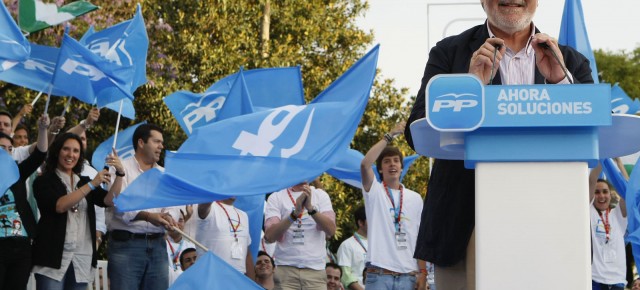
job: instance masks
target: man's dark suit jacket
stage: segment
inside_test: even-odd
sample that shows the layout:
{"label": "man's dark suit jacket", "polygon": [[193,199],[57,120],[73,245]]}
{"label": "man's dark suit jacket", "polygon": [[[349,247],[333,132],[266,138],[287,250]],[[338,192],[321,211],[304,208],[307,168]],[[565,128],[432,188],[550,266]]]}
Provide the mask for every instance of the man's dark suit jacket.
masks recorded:
{"label": "man's dark suit jacket", "polygon": [[[475,185],[474,170],[465,169],[463,161],[453,160],[435,160],[427,189],[427,196],[423,210],[419,233],[414,257],[420,259],[432,262],[439,266],[451,266],[465,258],[466,248],[475,224]],[[423,78],[422,83],[405,130],[405,136],[408,143],[413,148],[413,143],[409,126],[413,121],[425,117],[425,89],[426,85],[432,77],[439,74],[462,73],[468,73],[471,56],[489,37],[487,26],[486,22],[457,35],[446,38],[436,44],[430,52]],[[593,83],[589,61],[582,55],[571,47],[560,46],[566,67],[573,77],[574,83]],[[536,67],[535,78],[535,84],[542,84],[546,82]],[[502,84],[499,70],[491,83],[495,85]]]}

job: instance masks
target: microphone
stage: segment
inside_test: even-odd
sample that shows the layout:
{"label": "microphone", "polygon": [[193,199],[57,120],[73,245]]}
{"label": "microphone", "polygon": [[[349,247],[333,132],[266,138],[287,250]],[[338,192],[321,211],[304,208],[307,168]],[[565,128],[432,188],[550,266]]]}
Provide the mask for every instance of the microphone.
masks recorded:
{"label": "microphone", "polygon": [[495,63],[497,55],[497,53],[502,47],[502,45],[500,44],[493,44],[494,48],[495,48],[493,56],[491,71],[490,77],[489,84],[492,84],[494,77]]}
{"label": "microphone", "polygon": [[554,50],[550,48],[549,44],[545,42],[541,42],[543,43],[538,43],[538,46],[543,49],[551,51],[551,52],[557,63],[562,69],[565,76],[571,85],[573,82],[571,78],[569,76],[567,68],[563,65],[558,56]]}

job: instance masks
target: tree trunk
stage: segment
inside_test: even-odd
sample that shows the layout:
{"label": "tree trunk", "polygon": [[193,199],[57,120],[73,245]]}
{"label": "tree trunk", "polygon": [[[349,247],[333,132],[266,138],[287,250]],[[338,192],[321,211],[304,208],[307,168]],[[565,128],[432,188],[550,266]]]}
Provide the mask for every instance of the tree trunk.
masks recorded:
{"label": "tree trunk", "polygon": [[271,16],[270,7],[270,0],[265,0],[263,11],[262,25],[261,38],[261,42],[262,58],[268,58],[270,50],[269,45],[270,35],[269,30],[270,32],[270,14]]}

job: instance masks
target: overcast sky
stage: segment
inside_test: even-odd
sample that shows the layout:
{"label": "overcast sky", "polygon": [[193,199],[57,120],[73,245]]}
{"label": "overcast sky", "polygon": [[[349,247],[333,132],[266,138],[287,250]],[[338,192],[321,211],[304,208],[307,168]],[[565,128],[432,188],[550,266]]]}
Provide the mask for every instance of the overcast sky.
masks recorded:
{"label": "overcast sky", "polygon": [[[368,0],[370,8],[365,17],[358,20],[360,27],[373,30],[376,38],[375,43],[381,43],[380,57],[378,66],[385,77],[394,78],[398,87],[408,87],[410,95],[417,94],[430,48],[444,36],[456,34],[472,26],[484,22],[485,15],[480,5],[480,0]],[[592,49],[621,50],[631,51],[640,45],[640,18],[637,14],[640,10],[640,0],[582,0],[582,6]],[[558,36],[564,4],[562,0],[539,0],[539,6],[533,21],[541,31],[556,37]]]}

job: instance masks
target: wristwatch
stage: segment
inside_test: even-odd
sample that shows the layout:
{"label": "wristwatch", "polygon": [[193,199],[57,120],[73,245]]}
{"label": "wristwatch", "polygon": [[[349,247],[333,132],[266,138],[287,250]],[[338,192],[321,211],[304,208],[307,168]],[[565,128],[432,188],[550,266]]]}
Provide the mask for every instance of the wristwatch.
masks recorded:
{"label": "wristwatch", "polygon": [[83,120],[78,124],[81,126],[86,130],[90,129],[93,126],[89,124],[86,122],[86,118],[85,120]]}
{"label": "wristwatch", "polygon": [[308,213],[311,217],[312,216],[317,213],[317,207],[316,209],[315,205],[311,211],[308,211]]}

